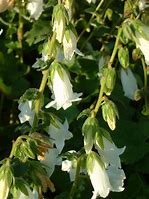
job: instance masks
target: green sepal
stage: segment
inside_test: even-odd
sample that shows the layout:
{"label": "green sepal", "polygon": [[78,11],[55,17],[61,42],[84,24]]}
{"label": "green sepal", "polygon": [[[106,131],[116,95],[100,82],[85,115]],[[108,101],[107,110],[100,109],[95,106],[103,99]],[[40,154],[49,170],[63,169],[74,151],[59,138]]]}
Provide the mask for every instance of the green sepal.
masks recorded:
{"label": "green sepal", "polygon": [[20,103],[24,103],[29,100],[34,100],[38,99],[39,95],[39,93],[38,89],[34,88],[30,88],[26,90],[24,94],[20,97],[19,102]]}
{"label": "green sepal", "polygon": [[121,47],[118,52],[118,58],[120,63],[124,69],[127,69],[129,65],[129,52],[127,47]]}

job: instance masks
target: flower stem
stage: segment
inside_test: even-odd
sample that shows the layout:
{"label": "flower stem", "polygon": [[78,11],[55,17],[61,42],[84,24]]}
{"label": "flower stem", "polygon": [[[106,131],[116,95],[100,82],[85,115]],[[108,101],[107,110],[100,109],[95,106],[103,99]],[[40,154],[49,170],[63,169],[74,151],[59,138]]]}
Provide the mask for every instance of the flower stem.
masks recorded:
{"label": "flower stem", "polygon": [[[106,81],[107,80],[103,79],[100,90],[97,102],[93,111],[92,112],[92,116],[95,117],[96,117],[96,115],[100,107],[103,100],[103,98],[104,90]],[[122,28],[119,28],[116,39],[114,47],[110,60],[108,64],[108,67],[111,68],[114,61],[115,57],[116,56],[119,44],[119,40],[122,32]]]}
{"label": "flower stem", "polygon": [[146,114],[149,115],[149,100],[148,95],[147,91],[148,93],[147,82],[147,70],[146,65],[143,57],[142,60],[141,58],[143,68],[144,76],[144,88],[145,98],[144,96],[145,100],[145,106]]}
{"label": "flower stem", "polygon": [[122,28],[120,27],[118,31],[118,32],[115,43],[113,51],[109,62],[108,65],[109,68],[112,67],[113,61],[114,63],[115,56],[116,56],[119,44],[120,37],[122,32]]}
{"label": "flower stem", "polygon": [[[47,70],[43,71],[43,75],[40,86],[38,92],[39,90],[39,95],[37,100],[35,102],[35,114],[33,124],[33,126],[30,133],[34,132],[34,131],[37,127],[38,126],[38,122],[39,118],[38,120],[40,110],[41,108],[41,104],[44,90],[45,90],[46,85],[49,74],[49,67]],[[49,54],[48,52],[49,58],[52,57],[52,50],[56,39],[55,34],[55,32],[52,36],[50,43]]]}
{"label": "flower stem", "polygon": [[78,182],[80,171],[80,167],[82,156],[81,156],[78,158],[76,171],[75,180],[72,186],[68,199],[74,199],[74,195],[77,188]]}
{"label": "flower stem", "polygon": [[101,103],[103,99],[104,90],[106,81],[104,80],[102,83],[99,94],[97,102],[94,109],[92,113],[94,114],[91,116],[96,117],[96,113],[97,114],[99,109],[101,105]]}
{"label": "flower stem", "polygon": [[86,31],[86,30],[90,25],[92,21],[92,20],[94,17],[96,13],[100,8],[104,2],[104,0],[101,0],[97,6],[91,17],[88,22],[85,29],[83,29],[83,30],[80,34],[78,38],[78,40],[81,38]]}

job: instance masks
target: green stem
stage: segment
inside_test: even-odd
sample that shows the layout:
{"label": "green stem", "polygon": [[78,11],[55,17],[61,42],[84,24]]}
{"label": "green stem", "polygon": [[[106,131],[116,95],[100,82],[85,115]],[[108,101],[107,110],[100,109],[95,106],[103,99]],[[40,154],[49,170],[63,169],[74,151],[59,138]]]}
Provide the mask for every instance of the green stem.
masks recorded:
{"label": "green stem", "polygon": [[94,109],[92,113],[93,113],[93,117],[96,117],[96,115],[100,107],[103,100],[103,97],[105,85],[106,82],[105,79],[104,79],[101,85],[101,86],[98,98],[97,102]]}
{"label": "green stem", "polygon": [[[94,109],[92,113],[94,118],[95,116],[96,118],[96,115],[100,107],[103,100],[103,96],[106,82],[106,79],[102,79],[104,80],[102,81],[100,90],[97,102]],[[119,44],[119,40],[122,32],[122,28],[119,28],[116,39],[113,51],[109,62],[108,65],[109,68],[112,67],[113,61],[114,63],[115,56],[116,56]]]}
{"label": "green stem", "polygon": [[85,29],[83,29],[83,30],[80,34],[78,38],[78,40],[81,38],[86,31],[86,30],[90,25],[92,21],[92,20],[96,14],[96,13],[100,8],[104,2],[104,0],[101,0],[97,6],[95,10],[87,24]]}
{"label": "green stem", "polygon": [[75,180],[72,186],[68,199],[74,199],[74,195],[77,188],[77,187],[79,180],[80,168],[82,167],[80,167],[82,156],[81,156],[78,158],[76,171]]}
{"label": "green stem", "polygon": [[114,63],[115,56],[116,56],[119,44],[120,37],[122,32],[122,28],[119,28],[115,43],[113,51],[109,62],[108,65],[109,68],[112,67],[113,61]]}
{"label": "green stem", "polygon": [[24,8],[23,4],[19,1],[17,2],[19,11],[18,18],[19,18],[18,21],[18,25],[17,34],[19,46],[19,53],[20,63],[23,63],[23,33],[24,21],[22,16],[24,12]]}
{"label": "green stem", "polygon": [[[48,69],[44,71],[43,70],[43,75],[41,83],[39,89],[39,94],[38,98],[35,102],[35,114],[33,124],[33,126],[30,133],[33,133],[37,127],[38,126],[38,122],[39,118],[38,120],[40,109],[41,109],[41,105],[44,89],[45,91],[45,88],[49,74],[49,69]],[[56,37],[55,33],[54,33],[51,39],[50,43],[49,47],[50,45],[48,56],[49,54],[49,59],[52,55],[52,51],[56,38]]]}
{"label": "green stem", "polygon": [[147,70],[146,65],[143,57],[142,60],[141,58],[143,68],[144,76],[144,88],[145,98],[144,96],[145,100],[145,104],[146,110],[147,115],[149,115],[149,101],[148,96],[147,92],[148,94],[147,81]]}

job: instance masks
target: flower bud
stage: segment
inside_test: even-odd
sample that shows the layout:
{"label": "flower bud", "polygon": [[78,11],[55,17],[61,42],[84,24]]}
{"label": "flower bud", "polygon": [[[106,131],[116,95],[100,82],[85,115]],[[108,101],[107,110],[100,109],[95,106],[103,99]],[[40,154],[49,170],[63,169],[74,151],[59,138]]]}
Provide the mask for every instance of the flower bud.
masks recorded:
{"label": "flower bud", "polygon": [[132,57],[134,61],[136,61],[141,58],[141,54],[139,49],[137,48],[135,49],[133,49],[132,53]]}
{"label": "flower bud", "polygon": [[111,130],[114,130],[116,126],[116,117],[119,118],[118,111],[116,105],[110,100],[105,100],[105,101],[102,105],[102,113],[103,119],[107,122],[109,127],[110,127]]}
{"label": "flower bud", "polygon": [[93,146],[94,142],[95,135],[98,130],[99,127],[97,119],[92,117],[88,117],[85,121],[82,128],[82,133],[84,137],[84,145],[86,153],[89,153],[91,150]]}
{"label": "flower bud", "polygon": [[53,32],[57,33],[56,34],[56,38],[60,44],[63,40],[63,38],[65,30],[66,25],[68,20],[68,16],[65,8],[63,5],[59,5],[58,3],[58,5],[54,7],[52,19],[53,23]]}
{"label": "flower bud", "polygon": [[127,68],[129,65],[129,52],[127,47],[121,47],[118,52],[118,57],[119,61],[123,68]]}
{"label": "flower bud", "polygon": [[112,68],[107,68],[103,69],[103,72],[101,80],[101,84],[103,83],[102,81],[105,81],[105,86],[104,90],[105,88],[104,92],[107,94],[105,95],[110,95],[113,90],[114,86],[115,86],[116,74],[115,68],[114,68],[110,67]]}

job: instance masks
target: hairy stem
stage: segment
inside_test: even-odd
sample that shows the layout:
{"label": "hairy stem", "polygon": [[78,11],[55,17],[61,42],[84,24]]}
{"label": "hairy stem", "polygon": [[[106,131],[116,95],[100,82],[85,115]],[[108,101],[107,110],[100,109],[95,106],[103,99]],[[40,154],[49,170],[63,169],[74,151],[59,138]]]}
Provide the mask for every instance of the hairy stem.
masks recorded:
{"label": "hairy stem", "polygon": [[75,180],[72,186],[68,199],[74,199],[74,195],[77,188],[78,182],[79,182],[78,179],[79,181],[80,167],[82,156],[81,156],[78,158],[76,171]]}
{"label": "hairy stem", "polygon": [[[103,96],[105,87],[106,79],[103,79],[100,90],[97,102],[94,109],[92,113],[95,118],[96,116],[96,115],[100,107],[103,100]],[[109,68],[112,67],[113,61],[114,63],[115,56],[116,56],[119,44],[120,37],[122,32],[122,28],[119,28],[116,39],[113,51],[109,62],[108,65]]]}
{"label": "hairy stem", "polygon": [[[35,113],[33,125],[32,130],[31,128],[31,133],[34,132],[34,131],[37,127],[38,126],[38,122],[39,118],[38,120],[40,110],[42,105],[41,103],[42,103],[43,92],[44,92],[46,85],[49,74],[49,67],[47,70],[43,71],[43,75],[39,89],[39,94],[38,98],[35,102]],[[55,38],[55,33],[54,33],[51,39],[50,43],[49,54],[48,52],[49,58],[52,56],[52,52],[53,46],[55,42],[56,36]]]}

